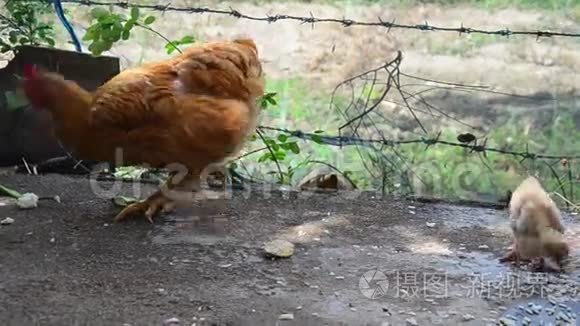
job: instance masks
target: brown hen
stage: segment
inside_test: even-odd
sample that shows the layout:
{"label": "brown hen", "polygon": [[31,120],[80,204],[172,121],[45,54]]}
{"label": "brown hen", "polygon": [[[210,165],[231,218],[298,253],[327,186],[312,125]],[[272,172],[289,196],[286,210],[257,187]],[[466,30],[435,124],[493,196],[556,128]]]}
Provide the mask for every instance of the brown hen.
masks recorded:
{"label": "brown hen", "polygon": [[123,71],[92,93],[83,89],[74,82],[66,80],[59,74],[41,71],[29,66],[25,68],[24,91],[33,106],[46,109],[52,113],[57,137],[80,159],[103,161],[118,161],[121,153],[123,165],[145,165],[156,168],[168,168],[171,176],[160,189],[145,200],[126,207],[115,217],[115,221],[123,220],[131,215],[141,214],[150,221],[160,212],[170,210],[182,195],[191,195],[200,188],[200,176],[208,166],[222,162],[238,152],[246,139],[254,131],[259,110],[257,99],[264,93],[264,79],[256,45],[251,39],[238,39],[233,41],[208,43],[190,47],[181,54],[168,60],[144,65],[140,67]]}

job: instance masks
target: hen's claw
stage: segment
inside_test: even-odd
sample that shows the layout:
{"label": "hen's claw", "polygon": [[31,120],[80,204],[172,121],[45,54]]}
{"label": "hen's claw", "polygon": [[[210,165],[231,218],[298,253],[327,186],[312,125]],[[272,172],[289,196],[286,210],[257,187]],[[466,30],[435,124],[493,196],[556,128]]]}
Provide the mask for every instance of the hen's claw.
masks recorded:
{"label": "hen's claw", "polygon": [[114,219],[115,223],[125,220],[132,216],[140,215],[146,218],[150,222],[148,223],[153,223],[153,218],[159,214],[171,211],[174,207],[174,203],[169,199],[165,197],[161,196],[155,197],[152,196],[144,201],[131,204],[126,207],[120,212],[117,215]]}
{"label": "hen's claw", "polygon": [[519,259],[517,251],[515,249],[511,249],[507,254],[499,259],[499,262],[503,263],[506,262],[518,262]]}

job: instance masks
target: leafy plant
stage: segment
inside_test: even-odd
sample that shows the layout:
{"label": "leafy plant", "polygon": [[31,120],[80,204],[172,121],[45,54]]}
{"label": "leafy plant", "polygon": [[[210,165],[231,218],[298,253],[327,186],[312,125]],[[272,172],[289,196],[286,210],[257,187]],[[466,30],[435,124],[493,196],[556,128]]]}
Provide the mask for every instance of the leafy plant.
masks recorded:
{"label": "leafy plant", "polygon": [[[296,139],[295,138],[284,134],[280,134],[275,137],[271,137],[263,134],[258,130],[252,138],[253,141],[260,139],[265,146],[261,150],[266,151],[257,160],[258,163],[270,162],[274,162],[278,170],[270,172],[271,174],[276,173],[279,175],[279,182],[285,184],[289,184],[295,171],[296,168],[289,164],[287,166],[284,170],[279,163],[283,161],[287,158],[289,154],[300,154],[300,148]],[[269,106],[276,106],[278,102],[275,98],[277,94],[274,92],[268,92],[262,96],[259,100],[260,105],[262,109],[268,109]]]}
{"label": "leafy plant", "polygon": [[88,48],[91,53],[96,56],[100,55],[104,52],[110,50],[115,43],[127,40],[131,37],[134,27],[139,27],[155,34],[167,42],[166,47],[168,55],[176,50],[181,52],[178,46],[196,42],[194,36],[186,36],[173,42],[149,26],[156,22],[156,17],[152,15],[142,15],[138,7],[132,7],[129,16],[121,13],[116,13],[101,7],[98,7],[91,10],[91,15],[93,23],[87,30],[83,38],[84,41],[91,41]]}
{"label": "leafy plant", "polygon": [[0,13],[0,53],[4,53],[13,50],[16,46],[23,45],[46,45],[50,47],[55,47],[53,24],[42,22],[39,18],[43,15],[52,12],[51,4],[51,0],[38,0],[34,1],[22,0],[10,0],[5,4],[6,15]]}

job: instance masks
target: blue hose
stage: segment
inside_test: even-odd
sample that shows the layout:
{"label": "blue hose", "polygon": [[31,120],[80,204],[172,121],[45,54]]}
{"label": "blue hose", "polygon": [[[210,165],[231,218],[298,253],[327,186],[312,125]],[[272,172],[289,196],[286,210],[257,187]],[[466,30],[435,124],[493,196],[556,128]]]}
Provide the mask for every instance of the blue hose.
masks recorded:
{"label": "blue hose", "polygon": [[64,12],[62,5],[61,0],[53,0],[54,4],[55,10],[59,19],[66,29],[70,35],[77,52],[82,52],[82,48],[81,43],[78,38],[72,26],[65,17]]}

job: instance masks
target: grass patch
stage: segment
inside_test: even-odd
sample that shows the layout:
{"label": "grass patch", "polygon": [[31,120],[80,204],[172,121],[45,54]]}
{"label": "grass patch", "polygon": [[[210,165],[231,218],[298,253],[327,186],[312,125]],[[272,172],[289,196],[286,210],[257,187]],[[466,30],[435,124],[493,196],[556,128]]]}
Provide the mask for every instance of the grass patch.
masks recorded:
{"label": "grass patch", "polygon": [[[495,153],[479,154],[466,149],[441,145],[435,145],[426,149],[424,144],[409,145],[387,148],[380,152],[354,146],[341,148],[298,139],[294,139],[301,149],[299,154],[287,156],[279,162],[284,172],[292,171],[291,183],[295,184],[315,167],[307,162],[314,160],[327,162],[347,173],[359,188],[382,191],[393,194],[413,194],[456,199],[496,200],[508,190],[513,189],[529,174],[538,175],[548,191],[554,191],[574,202],[580,202],[580,162],[567,162],[535,160],[523,160],[519,157]],[[531,153],[574,154],[574,149],[580,148],[580,130],[574,126],[574,115],[578,108],[559,107],[541,130],[531,129],[524,118],[529,112],[516,114],[509,120],[493,129],[487,136],[487,146],[512,151],[523,151],[527,148]],[[328,111],[327,97],[314,95],[316,91],[309,88],[298,79],[286,80],[273,80],[268,82],[268,91],[278,93],[278,106],[269,108],[264,114],[262,124],[306,131],[324,130],[325,134],[336,135],[338,126],[337,113]],[[258,153],[244,158],[240,162],[244,172],[263,180],[276,179],[276,166],[271,162],[257,162]],[[441,139],[456,142],[457,131],[443,127]],[[258,141],[253,141],[248,151],[264,146]],[[271,133],[270,137],[276,137],[276,133]]]}

